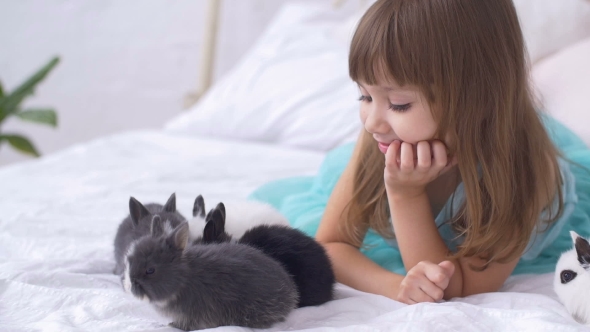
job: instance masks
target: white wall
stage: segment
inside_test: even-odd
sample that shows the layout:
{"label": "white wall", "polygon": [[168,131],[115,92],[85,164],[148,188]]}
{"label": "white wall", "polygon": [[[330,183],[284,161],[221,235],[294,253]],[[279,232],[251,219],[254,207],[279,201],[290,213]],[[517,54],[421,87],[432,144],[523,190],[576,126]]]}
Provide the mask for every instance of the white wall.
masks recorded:
{"label": "white wall", "polygon": [[[207,0],[123,0],[0,0],[0,79],[6,91],[13,88],[54,55],[60,55],[62,61],[25,105],[32,106],[52,106],[58,111],[59,127],[54,129],[9,119],[0,130],[4,132],[16,132],[29,137],[43,154],[61,149],[71,144],[127,129],[158,128],[167,120],[181,112],[184,96],[196,87]],[[222,13],[215,77],[219,77],[228,71],[255,40],[278,9],[286,0],[223,0]],[[28,159],[4,144],[0,148],[0,165]],[[332,1],[328,0],[305,0],[310,1]]]}

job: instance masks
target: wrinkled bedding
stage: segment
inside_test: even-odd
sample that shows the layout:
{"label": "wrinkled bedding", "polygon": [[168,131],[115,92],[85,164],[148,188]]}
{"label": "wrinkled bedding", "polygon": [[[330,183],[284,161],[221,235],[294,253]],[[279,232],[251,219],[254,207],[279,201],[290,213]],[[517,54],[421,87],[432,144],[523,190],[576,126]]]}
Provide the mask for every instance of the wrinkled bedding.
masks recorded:
{"label": "wrinkled bedding", "polygon": [[[140,131],[118,134],[79,145],[34,161],[0,168],[0,331],[172,331],[167,319],[159,315],[150,305],[124,293],[118,278],[114,274],[113,241],[117,226],[127,213],[129,196],[133,196],[143,202],[164,202],[172,192],[176,192],[178,210],[189,218],[195,196],[201,193],[209,203],[230,199],[244,199],[257,187],[269,181],[283,177],[314,174],[323,160],[324,152],[305,150],[268,145],[179,136],[161,131]],[[335,300],[322,306],[296,309],[285,322],[272,327],[271,331],[288,330],[388,331],[393,330],[442,331],[580,331],[586,329],[573,320],[558,301],[552,289],[552,274],[512,276],[500,292],[473,296],[444,303],[408,306],[383,297],[360,292],[342,285],[337,286]],[[215,330],[250,330],[236,327],[222,327]]]}

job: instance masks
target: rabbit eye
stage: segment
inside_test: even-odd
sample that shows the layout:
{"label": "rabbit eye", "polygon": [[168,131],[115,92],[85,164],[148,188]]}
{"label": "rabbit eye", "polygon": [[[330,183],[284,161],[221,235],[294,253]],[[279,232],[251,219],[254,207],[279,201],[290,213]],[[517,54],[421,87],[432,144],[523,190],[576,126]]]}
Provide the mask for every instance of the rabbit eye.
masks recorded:
{"label": "rabbit eye", "polygon": [[146,270],[146,274],[153,274],[155,271],[155,269],[153,268],[149,268]]}
{"label": "rabbit eye", "polygon": [[576,272],[569,270],[563,270],[560,275],[561,283],[564,284],[565,284],[571,281],[576,278],[577,274]]}

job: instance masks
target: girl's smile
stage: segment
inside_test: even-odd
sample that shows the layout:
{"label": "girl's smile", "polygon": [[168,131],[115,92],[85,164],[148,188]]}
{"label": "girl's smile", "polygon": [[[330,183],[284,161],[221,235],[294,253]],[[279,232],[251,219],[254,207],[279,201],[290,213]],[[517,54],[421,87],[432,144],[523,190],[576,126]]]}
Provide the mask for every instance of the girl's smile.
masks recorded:
{"label": "girl's smile", "polygon": [[390,144],[391,143],[386,143],[378,142],[378,144],[380,151],[384,154],[386,153],[388,148]]}

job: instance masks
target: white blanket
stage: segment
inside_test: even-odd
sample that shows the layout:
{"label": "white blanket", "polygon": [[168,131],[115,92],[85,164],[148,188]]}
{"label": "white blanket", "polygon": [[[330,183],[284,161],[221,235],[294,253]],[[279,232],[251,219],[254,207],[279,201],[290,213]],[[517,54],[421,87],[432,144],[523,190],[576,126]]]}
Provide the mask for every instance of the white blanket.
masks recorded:
{"label": "white blanket", "polygon": [[[129,195],[143,202],[164,202],[172,192],[176,192],[178,210],[189,218],[195,196],[201,194],[210,202],[244,198],[259,185],[277,178],[315,173],[324,157],[323,153],[268,145],[183,137],[156,131],[119,134],[77,146],[39,160],[0,168],[0,331],[172,331],[167,319],[161,316],[149,305],[123,292],[119,279],[111,273],[114,266],[113,241],[118,224],[128,213]],[[322,306],[297,309],[286,320],[269,330],[314,330],[386,331],[393,330],[444,331],[575,331],[585,329],[569,316],[552,291],[552,274],[536,276],[521,276],[509,278],[502,292],[478,295],[439,304],[404,305],[384,297],[359,292],[342,285],[337,286],[336,299]],[[236,327],[223,327],[216,330],[250,330]]]}

